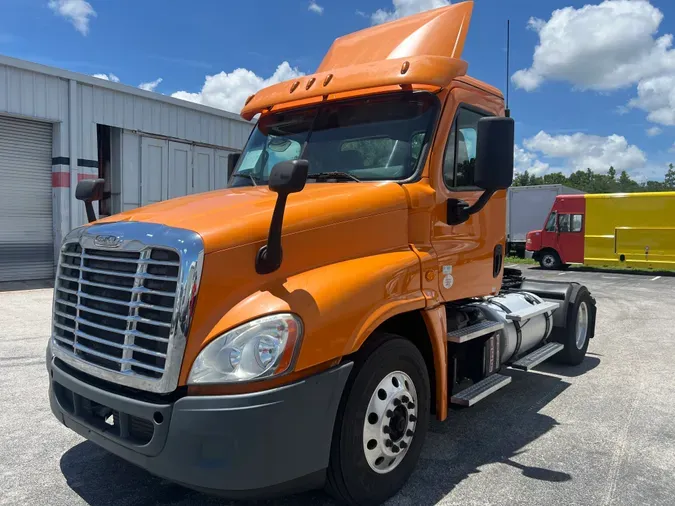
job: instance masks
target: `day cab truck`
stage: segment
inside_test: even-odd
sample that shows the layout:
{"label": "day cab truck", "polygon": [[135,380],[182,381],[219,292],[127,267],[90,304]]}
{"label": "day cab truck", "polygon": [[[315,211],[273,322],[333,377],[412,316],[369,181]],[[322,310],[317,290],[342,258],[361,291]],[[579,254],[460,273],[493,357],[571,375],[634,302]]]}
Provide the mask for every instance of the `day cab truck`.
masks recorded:
{"label": "day cab truck", "polygon": [[675,192],[634,193],[567,195],[559,195],[554,202],[542,229],[528,232],[526,242],[526,248],[544,269],[559,269],[571,264],[583,264],[588,266],[609,268],[624,267],[643,269],[675,270]]}
{"label": "day cab truck", "polygon": [[83,181],[77,189],[92,222],[71,232],[62,243],[54,293],[53,332],[47,352],[52,413],[66,426],[109,451],[161,477],[203,491],[234,498],[263,497],[323,486],[348,504],[378,504],[395,494],[411,475],[422,449],[431,415],[444,421],[450,404],[469,407],[510,382],[507,367],[527,371],[551,356],[567,364],[580,364],[594,334],[596,306],[587,288],[578,284],[529,281],[504,268],[506,190],[513,177],[514,121],[505,115],[503,95],[493,87],[467,76],[467,63],[460,59],[474,4],[465,2],[411,16],[336,39],[315,73],[265,88],[248,99],[241,113],[245,119],[260,116],[240,157],[233,155],[229,188],[158,203],[96,221],[93,204],[100,194],[97,180]]}

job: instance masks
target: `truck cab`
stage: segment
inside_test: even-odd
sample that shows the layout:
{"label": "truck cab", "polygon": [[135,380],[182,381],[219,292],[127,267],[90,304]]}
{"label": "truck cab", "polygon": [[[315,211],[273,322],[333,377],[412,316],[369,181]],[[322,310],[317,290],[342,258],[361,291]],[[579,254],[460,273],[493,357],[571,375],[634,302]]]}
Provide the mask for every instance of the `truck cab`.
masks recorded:
{"label": "truck cab", "polygon": [[82,182],[77,196],[85,202],[92,223],[72,231],[62,244],[54,291],[53,332],[46,352],[51,409],[64,425],[107,450],[163,478],[197,489],[234,498],[259,498],[324,486],[344,504],[379,504],[397,492],[411,475],[423,447],[430,415],[444,421],[450,404],[469,407],[510,383],[511,377],[500,373],[509,368],[527,371],[551,357],[571,365],[582,362],[595,328],[595,302],[586,288],[575,283],[537,283],[505,269],[505,192],[513,178],[514,121],[506,115],[501,91],[470,77],[461,56],[474,4],[463,2],[366,29],[335,40],[316,73],[271,86],[248,98],[241,114],[245,119],[259,118],[242,153],[231,157],[230,188],[170,200],[97,220],[91,202],[98,198],[97,181]]}
{"label": "truck cab", "polygon": [[571,263],[584,263],[584,257],[585,217],[586,197],[581,195],[561,195],[557,196],[542,229],[529,232],[526,239],[526,250],[532,252],[532,258],[540,263],[541,267],[545,269],[557,269],[562,268]]}

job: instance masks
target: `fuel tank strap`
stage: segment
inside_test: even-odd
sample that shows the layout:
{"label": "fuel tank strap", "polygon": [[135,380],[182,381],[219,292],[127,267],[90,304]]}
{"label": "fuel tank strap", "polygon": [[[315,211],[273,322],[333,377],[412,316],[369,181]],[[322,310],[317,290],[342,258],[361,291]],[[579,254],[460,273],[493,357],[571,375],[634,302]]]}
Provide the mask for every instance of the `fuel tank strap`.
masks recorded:
{"label": "fuel tank strap", "polygon": [[[516,333],[516,345],[513,353],[507,361],[507,363],[513,360],[513,358],[517,356],[522,344],[522,337],[521,322],[513,320],[512,322],[514,326]],[[510,309],[493,298],[489,298],[489,302],[503,310],[507,315],[511,313]],[[548,327],[548,316],[547,318],[547,329]]]}

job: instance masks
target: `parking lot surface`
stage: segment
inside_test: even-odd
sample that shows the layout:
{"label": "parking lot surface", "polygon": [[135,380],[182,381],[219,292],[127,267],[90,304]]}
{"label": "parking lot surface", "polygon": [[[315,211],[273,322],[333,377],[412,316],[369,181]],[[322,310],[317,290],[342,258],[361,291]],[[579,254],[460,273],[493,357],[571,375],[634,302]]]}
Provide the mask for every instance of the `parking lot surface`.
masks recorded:
{"label": "parking lot surface", "polygon": [[[414,475],[389,505],[673,505],[675,485],[675,277],[576,271],[548,272],[526,268],[527,277],[578,281],[587,285],[598,302],[597,330],[584,364],[570,368],[545,363],[531,373],[508,371],[513,383],[469,409],[453,411],[445,422],[431,421],[427,442]],[[51,288],[17,289],[0,285],[0,449],[1,505],[164,505],[239,504],[194,492],[152,476],[86,441],[57,422],[49,410],[44,353],[50,330]],[[321,491],[263,503],[269,505],[334,505]]]}

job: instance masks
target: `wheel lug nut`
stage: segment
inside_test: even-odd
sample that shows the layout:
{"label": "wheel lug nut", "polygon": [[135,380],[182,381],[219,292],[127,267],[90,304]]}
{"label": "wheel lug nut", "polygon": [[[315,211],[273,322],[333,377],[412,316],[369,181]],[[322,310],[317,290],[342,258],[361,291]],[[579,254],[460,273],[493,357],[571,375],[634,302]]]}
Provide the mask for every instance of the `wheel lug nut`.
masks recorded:
{"label": "wheel lug nut", "polygon": [[409,421],[412,422],[416,422],[417,419],[415,415],[410,415],[409,417]]}
{"label": "wheel lug nut", "polygon": [[390,428],[389,426],[385,426],[383,427],[383,431],[385,434],[389,434],[390,432]]}
{"label": "wheel lug nut", "polygon": [[387,410],[386,412],[386,416],[389,417],[391,417],[393,414],[392,410]]}
{"label": "wheel lug nut", "polygon": [[409,428],[406,432],[406,436],[408,437],[412,437],[414,434],[415,433],[411,430]]}
{"label": "wheel lug nut", "polygon": [[411,401],[408,405],[408,409],[412,409],[411,410],[415,408],[415,404],[412,402]]}
{"label": "wheel lug nut", "polygon": [[400,451],[399,447],[395,445],[391,447],[392,451],[392,452],[397,453]]}
{"label": "wheel lug nut", "polygon": [[409,399],[405,394],[401,399],[403,403],[405,403],[409,402]]}
{"label": "wheel lug nut", "polygon": [[392,442],[392,441],[388,439],[388,440],[385,441],[385,446],[387,447],[391,447],[393,443]]}
{"label": "wheel lug nut", "polygon": [[394,403],[394,406],[399,406],[401,404],[401,400],[397,399],[395,399],[393,403]]}
{"label": "wheel lug nut", "polygon": [[402,449],[403,449],[407,448],[408,444],[404,441],[401,441],[399,444]]}

